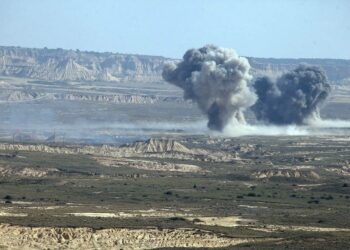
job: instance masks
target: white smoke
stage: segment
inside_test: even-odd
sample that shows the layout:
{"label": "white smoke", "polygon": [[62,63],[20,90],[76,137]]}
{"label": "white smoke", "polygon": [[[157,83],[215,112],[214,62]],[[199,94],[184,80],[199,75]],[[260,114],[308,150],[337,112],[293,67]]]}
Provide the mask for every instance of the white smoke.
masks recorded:
{"label": "white smoke", "polygon": [[231,123],[224,129],[223,134],[225,136],[235,137],[244,136],[307,136],[316,135],[320,136],[325,135],[339,135],[350,136],[350,121],[342,120],[319,120],[309,119],[306,125],[281,125],[259,124],[251,124]]}
{"label": "white smoke", "polygon": [[319,128],[350,128],[350,120],[340,120],[334,119],[336,120],[323,119],[319,117],[313,117],[307,120],[306,121],[306,125],[307,123],[310,127]]}
{"label": "white smoke", "polygon": [[260,124],[249,124],[231,123],[225,128],[224,133],[225,136],[230,136],[234,137],[245,136],[259,135],[266,136],[304,136],[310,133],[306,127],[302,126],[293,125],[283,126],[268,125]]}

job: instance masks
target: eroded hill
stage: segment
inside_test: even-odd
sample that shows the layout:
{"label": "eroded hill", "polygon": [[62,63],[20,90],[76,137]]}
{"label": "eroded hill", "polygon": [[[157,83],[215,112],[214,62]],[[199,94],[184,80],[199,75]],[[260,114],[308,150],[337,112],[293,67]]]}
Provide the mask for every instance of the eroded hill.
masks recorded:
{"label": "eroded hill", "polygon": [[[175,60],[159,56],[137,55],[106,52],[102,53],[75,50],[53,49],[43,49],[12,47],[1,46],[0,49],[0,75],[6,76],[30,78],[53,81],[109,81],[113,82],[126,81],[162,81],[161,73],[164,63],[169,60]],[[275,75],[295,68],[298,64],[303,63],[321,66],[326,72],[330,80],[341,80],[350,78],[350,60],[326,59],[287,59],[259,58],[249,57],[248,59],[252,67],[252,73],[256,76],[270,74]]]}

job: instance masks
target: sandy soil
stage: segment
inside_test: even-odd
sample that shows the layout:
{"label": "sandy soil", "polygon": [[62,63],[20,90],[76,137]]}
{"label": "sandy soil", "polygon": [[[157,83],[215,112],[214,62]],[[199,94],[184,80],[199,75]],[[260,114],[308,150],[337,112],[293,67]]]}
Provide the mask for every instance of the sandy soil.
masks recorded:
{"label": "sandy soil", "polygon": [[155,217],[162,218],[181,217],[185,218],[189,217],[193,217],[193,214],[185,212],[180,211],[164,210],[158,210],[151,209],[147,210],[124,211],[116,213],[107,213],[95,212],[73,213],[69,213],[68,215],[87,217],[102,217],[119,218],[123,218],[144,217]]}
{"label": "sandy soil", "polygon": [[191,218],[194,220],[195,224],[205,225],[212,226],[233,227],[239,226],[243,226],[243,225],[248,223],[255,222],[254,220],[244,219],[238,216],[229,216],[227,217],[199,217]]}
{"label": "sandy soil", "polygon": [[202,170],[199,166],[188,164],[177,164],[166,162],[162,162],[143,160],[133,160],[121,158],[96,157],[95,159],[101,164],[105,166],[115,167],[119,167],[124,166],[129,167],[146,170],[157,171],[161,171],[182,172],[201,172]]}
{"label": "sandy soil", "polygon": [[250,205],[239,205],[237,206],[246,208],[257,209],[266,209],[269,207],[264,206],[260,206]]}
{"label": "sandy soil", "polygon": [[259,231],[269,232],[284,231],[299,231],[318,232],[350,232],[350,228],[332,228],[322,227],[302,226],[296,226],[290,225],[292,226],[276,225],[264,225],[264,227],[260,228],[251,228],[251,229]]}
{"label": "sandy soil", "polygon": [[26,217],[27,215],[28,214],[22,213],[12,213],[1,211],[0,212],[0,216],[11,217]]}
{"label": "sandy soil", "polygon": [[197,216],[191,213],[187,212],[180,211],[162,210],[155,210],[152,209],[148,210],[138,210],[126,212],[110,213],[87,212],[81,213],[70,213],[66,215],[69,215],[85,217],[99,217],[122,218],[145,217],[167,218],[176,217],[180,217],[190,221],[192,221],[196,224],[214,226],[230,227],[243,226],[251,222],[254,222],[254,220],[244,219],[238,216],[216,217],[201,216]]}
{"label": "sandy soil", "polygon": [[187,220],[192,221],[196,224],[212,226],[232,227],[249,225],[250,223],[255,222],[255,220],[245,219],[238,216],[216,217],[210,216],[212,217],[204,216],[196,216],[191,213],[179,211],[155,210],[152,209],[148,210],[137,210],[128,212],[108,213],[89,212],[79,213],[70,213],[65,215],[79,216],[84,217],[92,217],[115,218],[123,218],[146,217],[167,218],[176,217],[180,217]]}

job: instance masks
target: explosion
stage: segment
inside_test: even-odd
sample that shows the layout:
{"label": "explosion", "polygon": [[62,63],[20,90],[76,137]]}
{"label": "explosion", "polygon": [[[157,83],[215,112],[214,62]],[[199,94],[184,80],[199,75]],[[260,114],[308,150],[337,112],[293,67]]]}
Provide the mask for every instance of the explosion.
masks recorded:
{"label": "explosion", "polygon": [[258,78],[254,84],[258,98],[257,102],[252,107],[252,109],[255,114],[257,119],[266,122],[278,125],[286,125],[291,124],[302,125],[308,118],[320,116],[319,115],[318,105],[325,100],[329,94],[331,89],[325,74],[319,67],[303,65],[301,65],[294,70],[283,75],[276,80],[266,77]]}
{"label": "explosion", "polygon": [[222,131],[231,120],[241,123],[245,123],[243,111],[256,102],[256,95],[248,89],[247,82],[252,78],[249,73],[250,67],[248,60],[243,57],[239,57],[234,50],[230,49],[217,47],[213,45],[208,45],[201,48],[188,50],[184,55],[183,60],[176,64],[173,62],[166,64],[163,70],[163,77],[166,81],[184,89],[184,99],[189,99],[197,103],[200,110],[208,116],[208,127],[213,130]]}

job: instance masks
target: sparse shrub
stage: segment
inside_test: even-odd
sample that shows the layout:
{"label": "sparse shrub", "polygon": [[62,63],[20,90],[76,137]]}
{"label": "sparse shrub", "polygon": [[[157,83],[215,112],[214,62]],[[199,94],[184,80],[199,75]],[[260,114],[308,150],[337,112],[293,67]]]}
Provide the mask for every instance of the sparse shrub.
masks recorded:
{"label": "sparse shrub", "polygon": [[169,219],[169,220],[176,221],[186,221],[186,219],[182,217],[172,217],[170,218]]}
{"label": "sparse shrub", "polygon": [[341,186],[344,187],[348,187],[348,185],[349,184],[345,183]]}
{"label": "sparse shrub", "polygon": [[174,193],[171,191],[167,191],[163,193],[166,195],[172,195]]}
{"label": "sparse shrub", "polygon": [[245,197],[242,195],[237,195],[236,197],[239,199],[243,199]]}
{"label": "sparse shrub", "polygon": [[199,223],[203,221],[197,218],[196,218],[192,220],[192,222],[197,223]]}
{"label": "sparse shrub", "polygon": [[327,195],[329,196],[325,195],[320,197],[322,199],[329,200],[333,200],[333,196],[331,195]]}
{"label": "sparse shrub", "polygon": [[13,202],[9,200],[7,200],[6,199],[5,204],[11,204]]}
{"label": "sparse shrub", "polygon": [[196,189],[197,187],[196,183],[195,185],[194,183],[193,188]]}
{"label": "sparse shrub", "polygon": [[308,203],[310,204],[315,203],[313,204],[318,204],[321,202],[319,200],[313,199],[314,200],[309,200]]}
{"label": "sparse shrub", "polygon": [[8,195],[7,195],[3,198],[6,200],[11,200],[12,198],[12,196]]}
{"label": "sparse shrub", "polygon": [[256,194],[252,192],[251,192],[247,194],[247,196],[252,197],[256,197]]}

